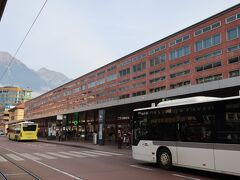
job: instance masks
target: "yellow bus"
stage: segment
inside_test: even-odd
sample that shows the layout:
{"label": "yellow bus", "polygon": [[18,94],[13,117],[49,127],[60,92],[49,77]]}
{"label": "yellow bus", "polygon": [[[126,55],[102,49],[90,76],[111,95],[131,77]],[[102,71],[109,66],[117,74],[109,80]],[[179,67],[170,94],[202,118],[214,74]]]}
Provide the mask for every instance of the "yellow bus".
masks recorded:
{"label": "yellow bus", "polygon": [[37,140],[38,126],[38,124],[33,122],[27,121],[23,122],[21,122],[13,124],[8,125],[8,135],[7,135],[9,140],[21,141],[22,140]]}

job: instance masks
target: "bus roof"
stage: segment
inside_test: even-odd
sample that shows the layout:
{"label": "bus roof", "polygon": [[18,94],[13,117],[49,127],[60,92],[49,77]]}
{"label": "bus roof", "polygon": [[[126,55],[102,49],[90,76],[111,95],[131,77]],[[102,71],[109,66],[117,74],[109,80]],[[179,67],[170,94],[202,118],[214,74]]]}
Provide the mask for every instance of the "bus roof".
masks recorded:
{"label": "bus roof", "polygon": [[173,100],[165,101],[158,103],[158,105],[154,107],[150,107],[144,108],[136,109],[133,111],[138,111],[152,109],[168,107],[178,106],[183,105],[194,104],[207,102],[220,101],[233,99],[237,99],[240,98],[240,96],[226,97],[227,98],[214,97],[198,96],[194,97],[191,97],[187,98],[177,99]]}

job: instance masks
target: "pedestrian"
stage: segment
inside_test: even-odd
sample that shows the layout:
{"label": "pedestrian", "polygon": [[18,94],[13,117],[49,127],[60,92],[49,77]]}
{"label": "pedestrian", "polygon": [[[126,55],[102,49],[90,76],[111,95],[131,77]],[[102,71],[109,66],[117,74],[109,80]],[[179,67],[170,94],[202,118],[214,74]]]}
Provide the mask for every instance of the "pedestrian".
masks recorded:
{"label": "pedestrian", "polygon": [[121,149],[122,147],[122,139],[123,139],[121,130],[119,128],[117,136],[118,149]]}
{"label": "pedestrian", "polygon": [[61,141],[62,135],[62,131],[60,130],[59,132],[58,141]]}

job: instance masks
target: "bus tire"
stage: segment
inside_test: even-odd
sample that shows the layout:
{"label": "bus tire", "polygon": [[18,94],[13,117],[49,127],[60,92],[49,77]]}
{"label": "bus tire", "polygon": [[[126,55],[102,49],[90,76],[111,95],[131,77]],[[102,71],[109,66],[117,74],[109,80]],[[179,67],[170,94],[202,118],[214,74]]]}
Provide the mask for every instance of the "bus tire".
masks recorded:
{"label": "bus tire", "polygon": [[157,162],[159,166],[163,169],[167,170],[171,170],[172,166],[172,159],[171,152],[166,148],[164,148],[160,150],[157,155]]}

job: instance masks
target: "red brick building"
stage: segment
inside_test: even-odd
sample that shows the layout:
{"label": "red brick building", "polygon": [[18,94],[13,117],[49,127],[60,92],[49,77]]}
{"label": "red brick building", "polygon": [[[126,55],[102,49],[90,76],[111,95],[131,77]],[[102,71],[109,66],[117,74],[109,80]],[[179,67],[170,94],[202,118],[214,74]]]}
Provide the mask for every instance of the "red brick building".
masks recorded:
{"label": "red brick building", "polygon": [[[100,139],[102,135],[109,140],[112,138],[109,134],[115,134],[117,128],[130,129],[130,123],[133,109],[140,107],[147,107],[164,99],[168,99],[195,96],[197,95],[216,96],[222,97],[238,95],[240,87],[240,4],[237,5],[206,19],[147,46],[108,64],[27,102],[25,110],[25,116],[27,120],[33,120],[40,123],[41,133],[61,128],[66,129],[74,133],[79,132],[79,137],[85,139],[92,138],[91,133],[94,131],[100,132]],[[57,115],[63,116],[57,120]]]}

